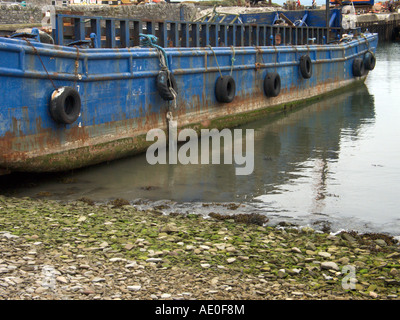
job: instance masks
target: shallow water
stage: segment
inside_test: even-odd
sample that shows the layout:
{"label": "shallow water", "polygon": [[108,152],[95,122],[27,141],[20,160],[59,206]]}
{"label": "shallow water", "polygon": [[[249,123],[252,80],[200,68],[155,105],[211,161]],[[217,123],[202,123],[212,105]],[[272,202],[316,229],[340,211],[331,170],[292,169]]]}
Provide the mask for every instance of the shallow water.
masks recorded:
{"label": "shallow water", "polygon": [[[1,192],[18,196],[40,196],[53,199],[70,200],[86,197],[99,201],[105,201],[116,198],[125,198],[143,207],[156,204],[163,212],[219,212],[223,213],[248,212],[260,212],[266,214],[272,224],[283,221],[318,228],[328,227],[334,232],[344,228],[363,232],[382,232],[400,236],[400,72],[400,43],[379,45],[376,68],[368,76],[366,84],[307,105],[294,112],[246,124],[241,129],[255,129],[254,173],[247,176],[235,176],[235,165],[220,164],[200,165],[148,165],[145,154],[68,173],[48,175],[13,175],[0,178]],[[242,204],[239,210],[226,204],[233,202]]]}

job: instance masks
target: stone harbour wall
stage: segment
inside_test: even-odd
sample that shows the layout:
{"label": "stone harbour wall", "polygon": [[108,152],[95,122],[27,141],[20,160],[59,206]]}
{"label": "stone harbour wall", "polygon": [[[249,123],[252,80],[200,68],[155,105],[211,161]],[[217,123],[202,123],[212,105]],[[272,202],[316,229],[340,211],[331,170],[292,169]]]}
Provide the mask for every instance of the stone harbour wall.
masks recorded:
{"label": "stone harbour wall", "polygon": [[[57,13],[75,14],[91,16],[97,16],[123,18],[131,18],[155,20],[179,20],[183,19],[188,20],[193,17],[197,10],[193,4],[181,4],[160,3],[151,5],[127,5],[119,6],[97,5],[82,5],[54,6]],[[17,5],[4,4],[0,5],[0,24],[17,24],[40,23],[44,15],[43,9],[46,2],[44,1],[42,5],[34,5],[29,3],[24,7]]]}
{"label": "stone harbour wall", "polygon": [[42,16],[42,12],[41,7],[35,6],[23,7],[19,5],[8,5],[2,4],[0,7],[0,24],[17,24],[40,23]]}

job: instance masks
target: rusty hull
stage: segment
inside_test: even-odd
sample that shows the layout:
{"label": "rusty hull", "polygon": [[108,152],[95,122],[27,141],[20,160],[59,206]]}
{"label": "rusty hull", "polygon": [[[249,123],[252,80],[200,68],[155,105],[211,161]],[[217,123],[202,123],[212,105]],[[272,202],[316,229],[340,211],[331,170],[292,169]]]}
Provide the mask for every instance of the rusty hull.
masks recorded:
{"label": "rusty hull", "polygon": [[[209,48],[166,48],[170,67],[176,78],[178,86],[177,109],[171,102],[163,101],[156,90],[155,79],[160,68],[157,52],[153,49],[138,48],[120,49],[80,49],[77,55],[77,49],[36,43],[37,53],[21,39],[0,39],[0,78],[2,84],[0,98],[0,174],[15,171],[49,172],[73,169],[112,160],[141,152],[154,142],[145,140],[148,130],[155,128],[166,130],[168,125],[166,114],[170,111],[179,128],[191,127],[196,129],[232,127],[272,112],[281,111],[290,105],[326,94],[364,80],[366,77],[353,77],[352,64],[356,57],[363,57],[368,50],[375,51],[377,43],[377,36],[370,34],[365,37],[341,44],[300,46],[253,47],[227,48],[215,48],[216,57]],[[76,87],[81,96],[82,104],[81,113],[77,121],[70,125],[57,124],[51,117],[49,110],[50,96],[55,89],[52,82],[58,87],[63,86]],[[236,83],[236,95],[234,101],[226,104],[217,102],[215,96],[215,83],[220,74],[230,74],[231,70]],[[274,98],[268,98],[263,91],[263,80],[269,71],[279,72],[282,84],[280,94]],[[312,59],[313,73],[311,79],[303,79],[299,70],[300,57],[307,53]],[[47,72],[42,68],[38,55],[46,67]]]}

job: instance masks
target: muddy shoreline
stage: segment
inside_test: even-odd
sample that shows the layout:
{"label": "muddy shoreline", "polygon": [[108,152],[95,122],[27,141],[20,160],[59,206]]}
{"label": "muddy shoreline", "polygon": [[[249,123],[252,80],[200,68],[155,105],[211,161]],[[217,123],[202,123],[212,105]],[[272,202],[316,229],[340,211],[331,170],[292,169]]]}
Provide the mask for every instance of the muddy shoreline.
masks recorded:
{"label": "muddy shoreline", "polygon": [[0,196],[0,299],[5,300],[161,300],[165,299],[184,300],[260,300],[305,299],[318,300],[399,299],[400,289],[400,248],[396,239],[384,234],[358,234],[354,232],[345,232],[335,235],[314,230],[308,227],[300,228],[265,225],[267,217],[254,214],[241,214],[234,216],[211,215],[206,218],[195,213],[166,215],[158,208],[139,210],[122,198],[106,204],[98,204],[86,198],[66,203],[51,200]]}

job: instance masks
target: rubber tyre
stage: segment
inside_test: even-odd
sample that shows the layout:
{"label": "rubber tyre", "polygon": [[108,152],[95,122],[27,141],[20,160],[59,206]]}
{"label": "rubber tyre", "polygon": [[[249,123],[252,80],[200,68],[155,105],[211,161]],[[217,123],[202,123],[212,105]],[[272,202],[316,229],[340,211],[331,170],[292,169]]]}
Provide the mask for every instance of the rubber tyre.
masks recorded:
{"label": "rubber tyre", "polygon": [[364,75],[366,71],[365,68],[364,62],[362,58],[355,58],[353,62],[352,71],[353,69],[353,75],[356,77],[360,77]]}
{"label": "rubber tyre", "polygon": [[[176,80],[172,72],[166,71],[160,71],[158,75],[157,74],[156,83],[157,89],[161,97],[165,100],[170,101],[175,99],[175,98],[170,89],[171,86],[177,94],[178,90]],[[168,76],[169,73],[169,78]]]}
{"label": "rubber tyre", "polygon": [[267,74],[264,79],[264,91],[267,97],[275,97],[279,95],[281,88],[281,80],[279,74],[275,72],[271,72],[273,73],[267,73]]}
{"label": "rubber tyre", "polygon": [[312,62],[310,57],[308,56],[310,55],[302,55],[300,59],[300,70],[301,74],[304,79],[308,79],[311,78],[312,74]]}
{"label": "rubber tyre", "polygon": [[39,33],[40,41],[41,43],[54,44],[54,39],[48,34],[44,32],[40,31]]}
{"label": "rubber tyre", "polygon": [[228,103],[232,102],[235,96],[236,88],[235,82],[232,76],[222,76],[217,79],[215,87],[215,92],[216,98],[218,102],[227,103]]}
{"label": "rubber tyre", "polygon": [[373,70],[375,68],[376,60],[376,59],[373,53],[368,51],[365,55],[364,58],[364,65],[366,70]]}
{"label": "rubber tyre", "polygon": [[66,124],[71,124],[76,121],[79,116],[81,109],[81,99],[78,91],[73,88],[69,87],[60,87],[52,93],[50,105],[50,113],[52,117],[57,123]]}

